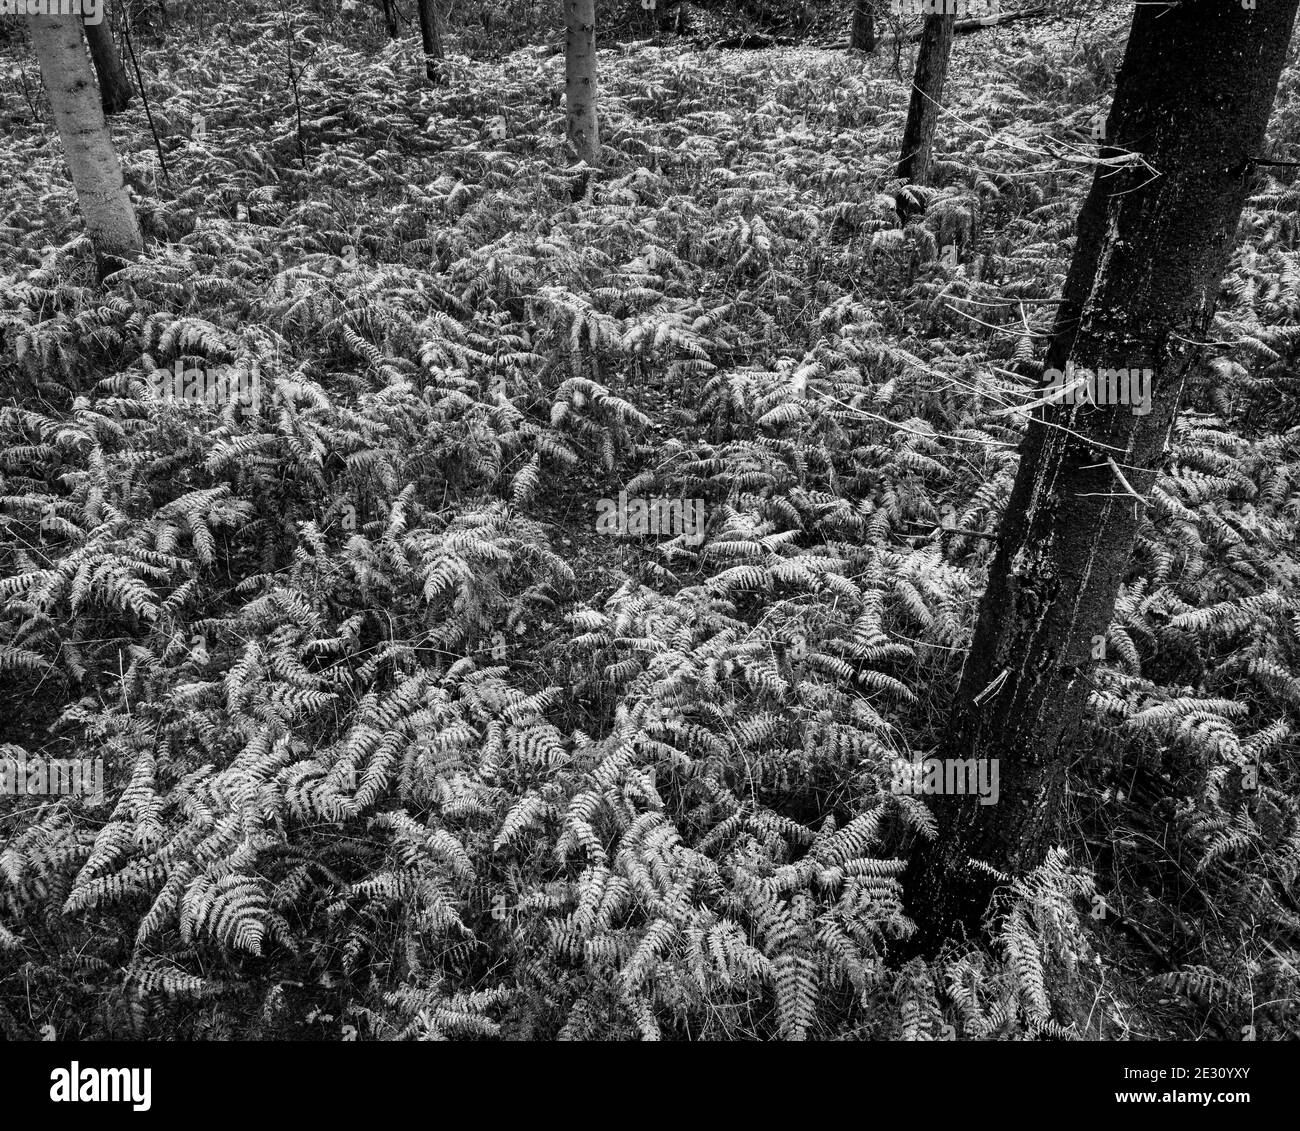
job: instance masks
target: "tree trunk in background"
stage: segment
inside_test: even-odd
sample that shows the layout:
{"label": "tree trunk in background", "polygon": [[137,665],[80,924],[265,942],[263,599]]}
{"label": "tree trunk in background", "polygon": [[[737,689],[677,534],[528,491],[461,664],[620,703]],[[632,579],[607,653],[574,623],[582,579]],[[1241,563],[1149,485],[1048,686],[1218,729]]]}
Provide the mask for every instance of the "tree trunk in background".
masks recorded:
{"label": "tree trunk in background", "polygon": [[28,16],[28,28],[86,227],[99,259],[101,277],[140,255],[143,249],[142,233],[125,188],[122,170],[108,130],[82,34],[82,22],[79,16]]}
{"label": "tree trunk in background", "polygon": [[109,115],[119,113],[126,109],[134,92],[114,43],[110,24],[106,18],[96,24],[84,23],[85,31],[98,81],[103,112]]}
{"label": "tree trunk in background", "polygon": [[875,50],[876,40],[874,21],[874,0],[853,0],[850,47],[870,53]]}
{"label": "tree trunk in background", "polygon": [[594,0],[563,0],[566,30],[566,101],[567,137],[578,159],[594,167],[598,166],[600,150],[596,104],[597,97]]}
{"label": "tree trunk in background", "polygon": [[395,0],[382,0],[382,9],[389,39],[397,39],[399,34],[397,12]]}
{"label": "tree trunk in background", "polygon": [[985,806],[969,796],[935,797],[941,835],[914,856],[907,877],[910,913],[921,925],[920,948],[932,950],[959,922],[977,929],[993,883],[970,858],[1010,873],[1034,867],[1060,835],[1070,763],[1089,754],[1082,728],[1096,640],[1106,633],[1134,543],[1140,507],[1106,460],[1112,459],[1134,491],[1145,498],[1154,484],[1185,380],[1208,330],[1250,179],[1247,159],[1259,154],[1299,0],[1280,0],[1243,10],[1238,0],[1199,0],[1195,3],[1138,6],[1119,77],[1102,156],[1139,153],[1149,166],[1099,167],[1079,217],[1077,244],[1045,363],[1048,369],[1149,369],[1150,413],[1134,414],[1128,405],[1054,405],[1036,409],[1021,446],[1019,467],[940,756],[999,760],[999,803]]}
{"label": "tree trunk in background", "polygon": [[[927,16],[923,26],[908,113],[896,175],[909,183],[925,184],[929,176],[934,138],[947,75],[953,37],[954,14]],[[900,196],[899,213],[904,218],[916,209]]]}
{"label": "tree trunk in background", "polygon": [[437,19],[435,0],[417,0],[427,81],[435,85],[442,81],[442,69],[443,51]]}

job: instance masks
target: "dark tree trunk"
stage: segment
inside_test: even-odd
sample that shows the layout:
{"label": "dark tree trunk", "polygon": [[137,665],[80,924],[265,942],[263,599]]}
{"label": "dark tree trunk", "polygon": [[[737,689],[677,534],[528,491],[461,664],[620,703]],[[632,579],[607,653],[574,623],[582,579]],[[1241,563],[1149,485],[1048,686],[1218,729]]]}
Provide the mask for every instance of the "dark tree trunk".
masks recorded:
{"label": "dark tree trunk", "polygon": [[[896,175],[909,183],[925,184],[929,175],[933,144],[948,68],[953,38],[954,14],[927,15],[922,31],[908,113]],[[904,215],[913,209],[900,199],[900,214]]]}
{"label": "dark tree trunk", "polygon": [[390,39],[397,39],[399,34],[397,10],[395,0],[382,0],[382,8],[388,35]]}
{"label": "dark tree trunk", "polygon": [[1138,6],[1107,127],[1103,157],[1141,154],[1141,163],[1099,168],[1079,216],[1077,244],[1045,363],[1048,370],[1114,368],[1149,370],[1150,412],[1135,414],[1129,405],[1053,405],[1036,409],[1021,446],[1020,463],[941,756],[999,760],[999,802],[987,807],[971,796],[935,797],[941,835],[914,856],[907,878],[910,912],[921,926],[920,948],[931,949],[960,923],[977,929],[993,884],[972,858],[1008,873],[1036,865],[1060,834],[1069,765],[1089,752],[1082,727],[1097,639],[1106,633],[1134,543],[1139,508],[1156,479],[1183,385],[1208,329],[1250,178],[1250,158],[1259,154],[1299,0],[1279,0],[1244,10],[1236,0]]}
{"label": "dark tree trunk", "polygon": [[441,83],[443,76],[442,64],[443,52],[438,22],[435,0],[417,0],[427,80],[432,84]]}
{"label": "dark tree trunk", "polygon": [[853,0],[850,48],[872,53],[876,46],[876,37],[874,21],[874,0]]}
{"label": "dark tree trunk", "polygon": [[84,27],[99,85],[102,109],[106,115],[120,113],[126,109],[134,92],[114,43],[110,25],[106,19],[102,19],[97,24],[85,23]]}
{"label": "dark tree trunk", "polygon": [[565,0],[564,11],[566,30],[566,131],[568,141],[578,159],[593,167],[598,167],[600,155],[599,133],[596,102],[597,98],[596,50],[595,41],[595,0]]}

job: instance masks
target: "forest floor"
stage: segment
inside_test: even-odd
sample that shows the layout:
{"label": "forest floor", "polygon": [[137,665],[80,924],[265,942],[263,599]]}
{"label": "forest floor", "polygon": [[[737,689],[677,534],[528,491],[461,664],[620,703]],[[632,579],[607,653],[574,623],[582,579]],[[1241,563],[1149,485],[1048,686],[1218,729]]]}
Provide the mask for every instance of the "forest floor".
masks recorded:
{"label": "forest floor", "polygon": [[[3,936],[21,937],[41,1014],[0,974],[0,1022],[104,1036],[152,1024],[189,1035],[274,1034],[285,985],[320,987],[310,1017],[346,1017],[382,1033],[940,1036],[1074,1035],[1108,1039],[1295,1032],[1300,674],[1295,328],[1300,295],[1293,189],[1261,176],[1245,218],[1207,365],[1193,380],[1096,680],[1094,763],[1076,767],[1065,852],[1011,890],[990,944],[891,969],[890,943],[906,935],[897,862],[933,824],[921,799],[890,794],[893,761],[934,748],[961,667],[1032,389],[1124,38],[1122,10],[1095,22],[1029,21],[957,38],[932,188],[905,189],[893,180],[912,60],[803,47],[748,51],[626,44],[599,55],[603,172],[570,169],[563,150],[563,58],[536,47],[487,63],[452,55],[443,87],[422,84],[413,43],[353,45],[336,28],[253,19],[237,33],[136,44],[149,89],[112,128],[151,249],[100,289],[31,59],[20,59],[3,86],[0,377],[4,384],[0,638],[10,670],[0,740],[33,755],[106,754],[114,817],[65,803],[7,815]],[[254,414],[151,393],[148,375],[176,365],[254,370],[268,393]],[[700,504],[704,526],[613,537],[596,517],[620,498]],[[1286,71],[1272,138],[1287,157],[1300,136],[1296,70]],[[130,978],[59,981],[72,946]],[[1233,774],[1263,766],[1264,791],[1244,800]],[[905,230],[894,205],[905,190],[925,207]],[[37,919],[52,891],[68,919]]]}

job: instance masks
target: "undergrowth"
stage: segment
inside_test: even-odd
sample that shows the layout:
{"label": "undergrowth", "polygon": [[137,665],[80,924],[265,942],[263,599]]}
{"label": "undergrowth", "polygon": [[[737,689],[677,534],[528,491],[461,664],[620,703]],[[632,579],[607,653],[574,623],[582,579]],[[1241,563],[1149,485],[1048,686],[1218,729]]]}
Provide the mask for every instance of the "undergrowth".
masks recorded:
{"label": "undergrowth", "polygon": [[[488,63],[452,54],[444,88],[423,89],[410,40],[360,52],[303,14],[291,33],[299,108],[287,81],[285,24],[252,12],[234,52],[217,35],[137,44],[168,174],[161,172],[139,101],[113,127],[151,249],[99,286],[48,117],[31,123],[32,60],[5,86],[0,298],[0,658],[4,755],[104,758],[108,800],[0,798],[0,1032],[69,1037],[1064,1038],[1294,1034],[1297,1025],[1300,653],[1296,382],[1300,272],[1293,185],[1258,175],[1205,363],[1188,393],[1095,680],[1092,756],[1072,769],[1072,841],[1000,891],[988,939],[953,944],[933,961],[898,957],[912,929],[898,880],[911,844],[935,831],[923,799],[890,792],[891,766],[937,745],[1013,476],[1023,405],[1032,395],[1090,169],[1089,124],[1108,96],[1120,43],[1100,30],[1064,42],[1021,28],[959,40],[933,188],[901,188],[891,177],[907,94],[882,60],[804,49],[747,53],[636,46],[600,53],[604,174],[583,184],[562,156],[562,57],[531,48]],[[595,531],[595,505],[619,496],[703,500],[704,537],[612,538]],[[258,375],[258,409],[161,399],[147,377],[177,364]],[[1288,70],[1271,137],[1281,153],[1300,141],[1300,91]],[[894,204],[903,191],[924,209],[903,229]]]}

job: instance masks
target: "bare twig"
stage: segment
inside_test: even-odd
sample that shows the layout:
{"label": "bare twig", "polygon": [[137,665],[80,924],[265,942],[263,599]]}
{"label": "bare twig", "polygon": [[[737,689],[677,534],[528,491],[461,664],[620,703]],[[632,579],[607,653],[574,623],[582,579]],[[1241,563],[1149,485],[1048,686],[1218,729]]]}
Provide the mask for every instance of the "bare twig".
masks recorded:
{"label": "bare twig", "polygon": [[122,25],[124,37],[136,77],[138,86],[167,190],[172,192],[172,184],[170,174],[152,115],[147,92],[134,50],[130,29],[131,14],[128,5]]}

